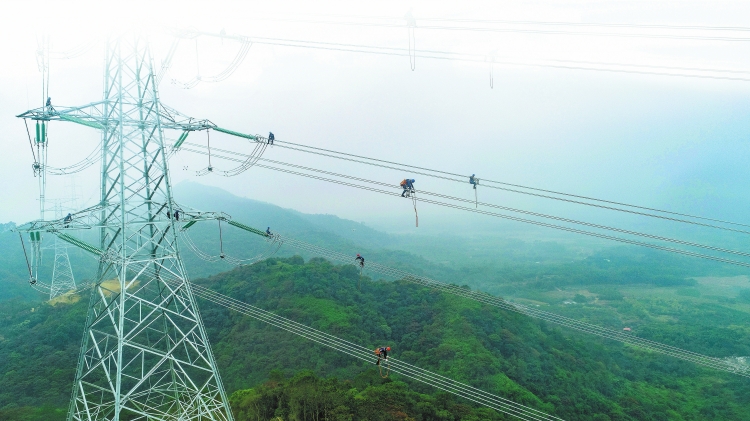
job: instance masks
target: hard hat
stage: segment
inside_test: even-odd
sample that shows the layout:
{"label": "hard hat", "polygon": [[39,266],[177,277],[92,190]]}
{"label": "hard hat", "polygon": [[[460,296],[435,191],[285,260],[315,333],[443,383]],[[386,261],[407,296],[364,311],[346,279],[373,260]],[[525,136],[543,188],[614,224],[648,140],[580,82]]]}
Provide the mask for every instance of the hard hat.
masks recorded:
{"label": "hard hat", "polygon": [[392,349],[389,347],[387,347],[386,350],[389,351]]}
{"label": "hard hat", "polygon": [[359,252],[357,255],[358,256],[360,256]]}
{"label": "hard hat", "polygon": [[472,177],[476,176],[474,175],[476,174],[472,174]]}

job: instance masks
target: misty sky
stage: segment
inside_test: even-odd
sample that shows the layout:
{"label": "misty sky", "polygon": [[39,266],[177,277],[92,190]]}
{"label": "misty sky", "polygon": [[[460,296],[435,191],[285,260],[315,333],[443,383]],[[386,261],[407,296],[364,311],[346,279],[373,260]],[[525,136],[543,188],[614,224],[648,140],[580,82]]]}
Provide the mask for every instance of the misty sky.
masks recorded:
{"label": "misty sky", "polygon": [[[219,73],[237,53],[237,42],[203,37],[196,42],[182,41],[169,73],[160,86],[161,101],[185,113],[242,132],[266,134],[271,130],[280,139],[510,182],[682,210],[696,210],[716,216],[742,219],[750,197],[746,192],[750,125],[750,82],[494,65],[494,89],[490,89],[489,64],[417,58],[414,72],[408,58],[255,44],[238,70],[226,81],[183,89],[177,82]],[[109,32],[139,27],[150,34],[155,61],[159,64],[171,41],[168,28],[193,28],[208,32],[311,41],[407,48],[409,36],[402,16],[410,10],[417,20],[416,49],[464,52],[516,60],[568,60],[736,70],[750,69],[750,41],[717,41],[420,29],[420,18],[436,18],[684,25],[750,26],[750,2],[635,2],[631,1],[495,2],[380,1],[356,7],[349,2],[326,2],[324,6],[308,7],[305,2],[209,2],[135,3],[131,2],[45,3],[27,2],[0,6],[0,169],[3,196],[0,205],[0,221],[24,222],[38,217],[38,190],[24,124],[14,115],[41,105],[41,76],[36,63],[37,38],[49,33],[53,51],[65,51],[91,41],[95,46],[81,57],[51,61],[50,90],[54,105],[77,105],[102,99],[103,40]],[[237,177],[195,176],[195,171],[207,165],[205,157],[182,154],[171,161],[173,183],[188,180],[221,187],[233,193],[310,213],[330,213],[362,222],[410,214],[409,205],[391,198],[255,168]],[[69,165],[88,155],[98,142],[98,131],[61,122],[50,124],[50,165]],[[386,172],[273,148],[264,157],[398,183],[406,174]],[[80,205],[97,200],[98,165],[72,178]],[[292,20],[330,20],[329,15],[344,15],[343,22],[370,22],[364,18],[390,17],[394,27],[305,23]],[[49,198],[68,198],[71,194],[71,179],[49,179]],[[211,134],[216,146],[249,152],[248,142]],[[439,189],[431,180],[416,178],[418,188]],[[470,195],[470,189],[452,186],[450,193]],[[732,31],[720,35],[750,37],[750,32]],[[440,214],[445,210],[424,207],[420,212]],[[192,134],[191,141],[203,142],[205,134]],[[517,200],[495,195],[494,202]],[[217,160],[215,167],[232,167]]]}

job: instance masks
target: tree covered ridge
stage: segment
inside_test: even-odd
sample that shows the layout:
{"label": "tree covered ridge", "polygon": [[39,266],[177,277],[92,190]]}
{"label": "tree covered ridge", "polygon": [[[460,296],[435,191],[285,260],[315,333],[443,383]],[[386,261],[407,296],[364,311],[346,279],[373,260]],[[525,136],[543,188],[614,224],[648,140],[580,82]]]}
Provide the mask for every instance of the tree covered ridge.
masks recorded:
{"label": "tree covered ridge", "polygon": [[[238,299],[365,346],[391,345],[395,357],[568,420],[750,420],[747,380],[719,373],[661,355],[650,355],[634,348],[569,331],[520,315],[407,283],[363,280],[358,290],[359,272],[353,265],[334,265],[322,259],[303,260],[297,257],[286,259],[275,258],[196,281]],[[384,382],[367,364],[211,303],[198,301],[224,382],[240,421],[246,401],[275,413],[281,406],[285,419],[293,419],[290,404],[269,398],[283,391],[301,396],[314,385],[330,389],[326,398],[344,404],[337,416],[361,419],[368,404],[383,419],[468,419],[484,410],[458,398],[447,400],[433,388],[395,376]],[[0,306],[0,420],[64,420],[88,301],[84,299],[75,304],[55,307],[19,301]],[[383,410],[383,401],[390,398],[395,410]]]}
{"label": "tree covered ridge", "polygon": [[503,420],[511,419],[488,408],[475,408],[465,403],[457,402],[453,395],[446,393],[425,394],[414,391],[406,383],[381,378],[375,369],[370,369],[350,380],[341,381],[336,378],[320,378],[311,371],[305,369],[287,380],[280,371],[272,372],[268,381],[252,389],[235,391],[230,399],[236,421],[255,420],[316,420],[349,421],[353,420],[374,421],[399,420],[407,421],[426,420],[458,421]]}
{"label": "tree covered ridge", "polygon": [[[221,274],[206,281],[208,285],[236,298],[366,346],[392,345],[398,358],[569,420],[610,419],[614,420],[667,419],[750,419],[750,413],[743,394],[749,390],[744,379],[714,372],[661,355],[651,355],[621,344],[575,333],[520,315],[403,282],[379,282],[363,281],[361,291],[357,290],[358,271],[352,266],[336,266],[322,259],[313,259],[305,263],[299,258],[270,259],[260,264]],[[359,362],[349,363],[346,357],[265,326],[244,316],[217,309],[206,317],[224,317],[230,331],[217,346],[217,357],[231,367],[230,371],[253,373],[252,383],[260,383],[266,378],[258,375],[277,368],[292,376],[291,367],[309,368],[320,374],[352,379],[364,369]],[[296,352],[280,352],[275,346],[277,340]],[[408,383],[415,390],[433,393],[420,384]],[[223,340],[239,342],[226,348]],[[230,359],[224,352],[231,349]]]}

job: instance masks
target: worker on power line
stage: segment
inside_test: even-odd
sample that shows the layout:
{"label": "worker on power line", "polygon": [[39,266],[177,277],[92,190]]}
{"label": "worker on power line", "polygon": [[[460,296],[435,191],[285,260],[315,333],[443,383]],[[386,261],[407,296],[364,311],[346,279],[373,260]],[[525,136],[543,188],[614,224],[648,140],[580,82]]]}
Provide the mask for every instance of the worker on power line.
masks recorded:
{"label": "worker on power line", "polygon": [[381,359],[386,362],[387,362],[388,355],[386,354],[392,349],[389,347],[381,347],[374,350],[374,351],[378,358],[376,365],[380,365]]}
{"label": "worker on power line", "polygon": [[400,184],[400,185],[403,189],[402,195],[400,196],[405,197],[406,192],[407,193],[414,193],[414,188],[413,184],[415,181],[415,179],[404,179]]}
{"label": "worker on power line", "polygon": [[268,226],[266,232],[267,236],[271,236],[272,234],[270,230],[270,226]]}
{"label": "worker on power line", "polygon": [[357,256],[355,259],[359,264],[361,268],[364,268],[365,260],[360,254],[357,254]]}
{"label": "worker on power line", "polygon": [[275,138],[274,134],[271,132],[269,132],[268,141],[267,143],[273,145]]}
{"label": "worker on power line", "polygon": [[475,190],[479,182],[479,179],[475,177],[475,174],[472,174],[469,179],[470,184],[472,185]]}

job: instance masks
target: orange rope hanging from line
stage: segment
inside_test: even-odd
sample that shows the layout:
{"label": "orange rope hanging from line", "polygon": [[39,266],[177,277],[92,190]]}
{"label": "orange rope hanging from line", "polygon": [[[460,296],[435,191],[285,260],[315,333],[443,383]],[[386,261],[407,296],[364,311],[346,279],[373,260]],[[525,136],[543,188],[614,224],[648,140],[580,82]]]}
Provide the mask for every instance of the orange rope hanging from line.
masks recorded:
{"label": "orange rope hanging from line", "polygon": [[382,364],[378,364],[380,375],[382,378],[386,378],[389,376],[390,368],[390,364],[385,360],[387,367],[386,373],[387,374],[383,375],[382,370]]}

